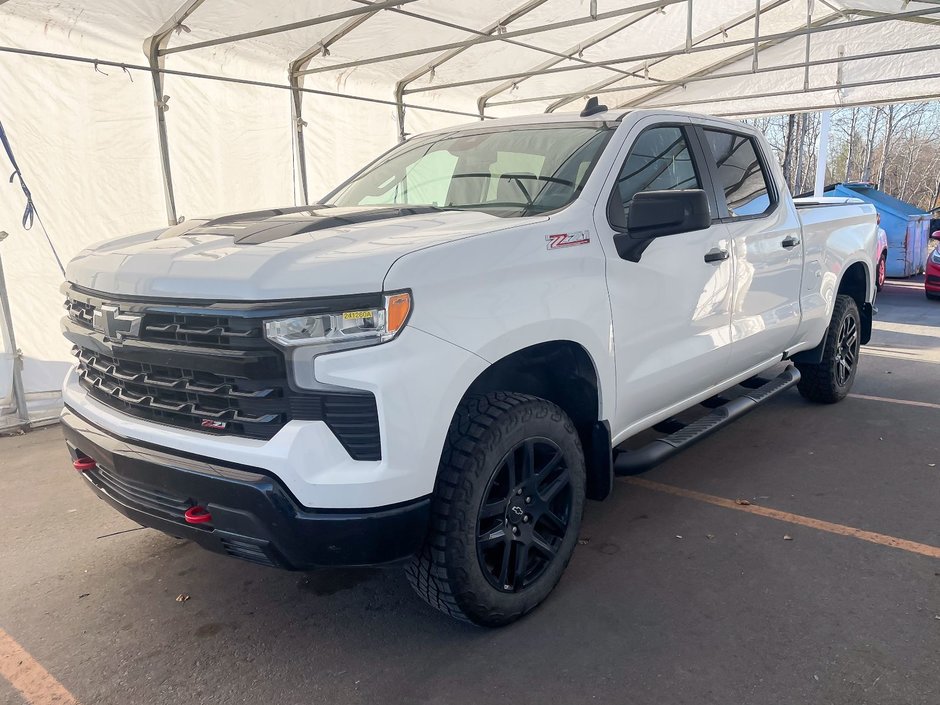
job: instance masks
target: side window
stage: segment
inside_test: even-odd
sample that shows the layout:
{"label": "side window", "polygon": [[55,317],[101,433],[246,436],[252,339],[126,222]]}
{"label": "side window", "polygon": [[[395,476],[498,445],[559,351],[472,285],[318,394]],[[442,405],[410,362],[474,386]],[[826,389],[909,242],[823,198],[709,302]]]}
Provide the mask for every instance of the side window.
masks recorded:
{"label": "side window", "polygon": [[704,133],[712,155],[716,161],[719,184],[724,192],[730,216],[736,217],[760,215],[770,210],[773,204],[772,195],[769,187],[770,179],[764,170],[758,157],[756,146],[752,137],[717,130],[705,129]]}
{"label": "side window", "polygon": [[623,220],[618,217],[611,219],[626,223],[628,219],[630,204],[635,194],[643,191],[697,189],[702,187],[694,166],[690,150],[683,129],[673,126],[649,128],[641,133],[634,144],[618,176],[617,187],[624,211]]}

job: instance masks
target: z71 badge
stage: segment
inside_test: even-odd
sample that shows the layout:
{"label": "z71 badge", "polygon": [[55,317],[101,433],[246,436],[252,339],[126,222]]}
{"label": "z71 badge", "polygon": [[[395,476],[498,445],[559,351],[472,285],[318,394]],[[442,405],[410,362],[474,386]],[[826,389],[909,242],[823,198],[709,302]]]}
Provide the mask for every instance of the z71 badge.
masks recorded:
{"label": "z71 badge", "polygon": [[556,249],[579,245],[584,245],[590,242],[590,231],[579,231],[577,232],[560,234],[546,235],[547,245],[547,250]]}

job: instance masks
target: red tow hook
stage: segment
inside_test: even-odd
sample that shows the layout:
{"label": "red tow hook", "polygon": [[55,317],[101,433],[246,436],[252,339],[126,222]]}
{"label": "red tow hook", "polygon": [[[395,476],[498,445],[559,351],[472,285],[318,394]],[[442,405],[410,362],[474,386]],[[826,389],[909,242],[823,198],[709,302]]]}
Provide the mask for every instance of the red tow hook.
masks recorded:
{"label": "red tow hook", "polygon": [[208,523],[212,521],[211,515],[205,507],[199,506],[195,506],[188,509],[184,512],[184,520],[190,524],[199,524]]}
{"label": "red tow hook", "polygon": [[84,472],[95,469],[96,467],[96,461],[91,458],[86,457],[82,457],[73,461],[73,466],[77,471]]}

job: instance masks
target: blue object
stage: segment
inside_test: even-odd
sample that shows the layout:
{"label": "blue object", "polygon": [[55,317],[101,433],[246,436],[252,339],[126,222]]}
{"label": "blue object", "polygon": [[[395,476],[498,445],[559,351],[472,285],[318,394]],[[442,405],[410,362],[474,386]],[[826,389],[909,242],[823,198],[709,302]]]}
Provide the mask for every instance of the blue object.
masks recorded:
{"label": "blue object", "polygon": [[880,226],[885,230],[888,240],[888,254],[886,275],[890,277],[908,277],[923,271],[926,259],[930,230],[930,215],[925,211],[909,203],[899,200],[876,188],[875,184],[866,182],[848,182],[831,185],[825,188],[826,195],[850,197],[861,199],[872,204],[881,217]]}

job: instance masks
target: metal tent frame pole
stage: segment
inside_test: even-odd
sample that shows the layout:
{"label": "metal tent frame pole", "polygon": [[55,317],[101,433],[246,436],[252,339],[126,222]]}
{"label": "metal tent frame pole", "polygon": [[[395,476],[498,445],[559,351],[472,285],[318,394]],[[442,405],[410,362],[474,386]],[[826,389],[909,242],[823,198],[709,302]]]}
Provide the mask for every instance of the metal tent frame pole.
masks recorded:
{"label": "metal tent frame pole", "polygon": [[[850,56],[841,56],[825,59],[811,60],[808,64],[798,63],[764,67],[753,70],[744,70],[711,75],[695,75],[663,83],[667,88],[680,87],[694,83],[778,72],[801,69],[808,65],[810,67],[836,64],[841,66],[843,63],[927,52],[938,51],[935,45],[880,51]],[[638,107],[644,105],[649,105],[649,101],[662,93],[656,91],[656,95],[650,94],[631,102],[619,104],[617,108]],[[611,92],[617,92],[647,88],[644,86],[625,86]],[[737,99],[748,99],[750,95],[744,94]],[[808,92],[808,88],[794,93]]]}
{"label": "metal tent frame pole", "polygon": [[148,59],[153,87],[154,103],[161,164],[161,169],[168,225],[175,225],[178,221],[172,178],[165,113],[168,108],[168,97],[164,92],[164,82],[165,74],[160,70],[164,67],[161,51],[174,31],[202,4],[205,0],[187,0],[173,16],[164,23],[158,31],[144,42],[144,52]]}
{"label": "metal tent frame pole", "polygon": [[224,37],[168,48],[161,48],[159,55],[164,55],[220,45],[304,28],[337,21],[359,15],[372,13],[377,10],[390,8],[415,2],[418,0],[382,0],[365,7],[361,7],[330,14],[322,15],[306,20]]}
{"label": "metal tent frame pole", "polygon": [[[725,112],[719,112],[709,113],[717,117],[734,117],[741,118],[763,116],[784,115],[795,112],[812,112],[824,110],[833,110],[848,107],[864,107],[885,105],[885,99],[873,99],[864,101],[855,101],[848,103],[828,102],[796,109],[790,108],[777,108],[761,110],[740,110]],[[940,91],[930,93],[907,96],[901,99],[891,99],[891,103],[901,103],[922,102],[940,99]]]}
{"label": "metal tent frame pole", "polygon": [[[735,40],[729,40],[718,44],[693,46],[687,50],[684,43],[679,49],[616,58],[603,61],[591,61],[572,66],[553,67],[540,72],[540,76],[551,75],[594,68],[601,68],[627,63],[699,53],[725,50],[732,47],[741,46],[752,47],[755,40],[753,36]],[[925,15],[940,14],[940,8],[902,13],[886,14],[882,16],[816,26],[769,34],[757,37],[758,41],[784,40],[821,33],[893,21],[897,21]],[[407,90],[404,94],[444,90],[452,88],[518,79],[531,76],[528,72],[514,72],[505,74],[481,77]]]}
{"label": "metal tent frame pole", "polygon": [[[658,0],[598,14],[594,17],[588,16],[515,30],[510,30],[498,35],[484,35],[481,30],[476,30],[404,10],[391,7],[390,11],[405,15],[415,19],[465,31],[471,34],[473,38],[379,56],[310,69],[306,69],[301,73],[308,74],[341,70],[440,52],[481,43],[500,41],[513,43],[516,38],[605,20],[645,11],[649,9],[657,9],[680,3],[684,3],[688,0]],[[557,56],[562,53],[531,45],[518,43],[521,47]],[[358,2],[371,4],[371,0],[354,0]]]}
{"label": "metal tent frame pole", "polygon": [[[691,84],[754,75],[767,74],[782,71],[803,69],[804,62],[772,66],[760,67],[756,71],[751,69],[715,74],[691,75],[678,79],[660,81],[659,86],[666,89],[685,86]],[[936,45],[929,45],[865,53],[857,55],[811,60],[810,66],[820,66],[896,56],[937,51]],[[599,88],[575,94],[571,93],[541,95],[510,101],[499,101],[488,103],[487,107],[495,108],[500,106],[543,101],[559,98],[564,99],[572,96],[576,98],[585,95],[601,95],[611,93],[619,93],[651,89],[646,85],[631,85]],[[672,107],[675,103],[664,103],[651,105],[649,101],[661,94],[660,90],[654,92],[634,101],[618,104],[615,109],[637,107]],[[858,87],[865,85],[864,81],[851,85]],[[744,95],[737,100],[746,100],[752,96]],[[735,61],[748,54],[737,55]],[[735,98],[723,98],[722,100],[735,100]],[[788,112],[786,109],[776,112]],[[800,90],[793,94],[805,92]]]}
{"label": "metal tent frame pole", "polygon": [[[759,52],[784,43],[787,39],[776,39],[760,43],[760,13],[754,17],[754,46],[727,58],[709,65],[675,80],[673,85],[684,87],[690,83],[695,83],[706,80],[707,76],[717,70],[733,64],[749,55],[752,55],[750,71],[729,72],[720,76],[729,76],[733,74],[741,76],[748,76],[763,73],[770,73],[791,68],[803,68],[805,79],[809,74],[809,54],[801,62],[784,67],[776,66],[759,67]],[[655,90],[641,98],[627,103],[621,103],[618,108],[634,107],[670,91],[669,87],[659,90]],[[810,23],[807,28],[816,26],[821,27],[830,23],[843,16],[839,13],[833,13]],[[757,7],[760,11],[760,0],[757,0]],[[809,34],[806,38],[808,47]]]}
{"label": "metal tent frame pole", "polygon": [[[831,91],[835,92],[840,90],[921,80],[940,79],[940,72],[913,76],[894,77],[847,83],[838,83],[822,86],[815,86],[799,91],[772,91],[752,94],[739,98],[731,97],[707,98],[685,101],[664,103],[656,105],[644,105],[644,107],[666,109],[707,104],[750,100]],[[909,102],[923,98],[906,97],[902,99],[893,99],[854,103],[850,101],[843,104],[839,104],[829,107],[848,107],[865,104],[872,105],[884,104],[892,102]],[[772,114],[781,113],[819,111],[823,106],[806,106],[796,108],[778,109],[768,112]],[[723,113],[727,115],[742,114],[760,114],[759,111],[750,112],[746,111]]]}
{"label": "metal tent frame pole", "polygon": [[[13,424],[11,428],[16,428],[30,425],[30,421],[25,390],[22,378],[22,355],[16,344],[16,342],[2,262],[0,258],[0,307],[3,313],[2,323],[10,346],[11,356],[13,402],[20,422]],[[3,232],[0,241],[8,234]],[[11,426],[5,426],[3,430],[8,430]]]}
{"label": "metal tent frame pole", "polygon": [[[569,56],[579,54],[585,50],[611,37],[648,17],[657,13],[658,9],[650,9],[636,16],[632,16],[615,24],[611,27],[593,35],[570,47],[562,53]],[[522,78],[515,81],[509,80],[504,82],[482,94],[477,100],[478,111],[483,116],[489,100],[502,92],[517,88],[519,83],[528,79]],[[566,59],[556,57],[549,59],[530,68],[529,72],[534,76],[543,70],[557,65]],[[620,81],[619,77],[614,80]]]}
{"label": "metal tent frame pole", "polygon": [[[710,29],[692,38],[691,42],[687,41],[685,47],[675,47],[676,51],[683,55],[689,52],[693,48],[722,34],[728,30],[733,29],[753,19],[757,22],[761,13],[767,12],[790,1],[788,0],[777,0],[762,8],[758,4],[754,12],[750,12],[737,16],[727,23]],[[557,100],[546,108],[544,112],[553,112],[559,108],[572,102],[583,95],[596,93],[602,91],[614,91],[613,85],[620,81],[610,79],[592,85],[580,93],[568,93],[549,97]],[[644,61],[642,67],[645,74],[649,68],[665,61],[671,57],[663,57],[652,62]],[[649,85],[643,85],[643,89],[648,89]]]}
{"label": "metal tent frame pole", "polygon": [[[0,52],[82,63],[104,67],[112,67],[124,70],[151,72],[150,66],[90,57],[34,50],[5,46],[0,46]],[[176,76],[282,90],[290,90],[291,86],[272,82],[164,68],[157,68],[158,72],[167,76]],[[305,87],[300,89],[305,94],[319,95],[366,103],[394,106],[395,102],[391,100]],[[476,113],[462,110],[451,109],[411,103],[405,103],[407,109],[416,110],[474,118],[479,117]]]}
{"label": "metal tent frame pole", "polygon": [[456,46],[440,54],[408,74],[396,82],[394,93],[397,109],[398,136],[400,143],[406,139],[405,122],[405,111],[403,97],[408,85],[419,78],[429,74],[433,77],[434,72],[438,67],[457,56],[495,32],[499,34],[505,30],[506,25],[525,15],[546,2],[548,0],[528,0],[524,3],[481,30],[475,31],[473,37],[462,42],[460,46]]}
{"label": "metal tent frame pole", "polygon": [[352,17],[292,61],[289,65],[288,70],[291,94],[292,141],[294,152],[295,173],[299,180],[299,184],[295,183],[295,192],[299,187],[300,197],[303,204],[309,204],[309,193],[305,143],[305,128],[308,123],[303,118],[302,106],[304,93],[303,88],[304,77],[298,72],[316,56],[328,55],[330,46],[352,32],[366,21],[380,12],[384,7],[361,13]]}

